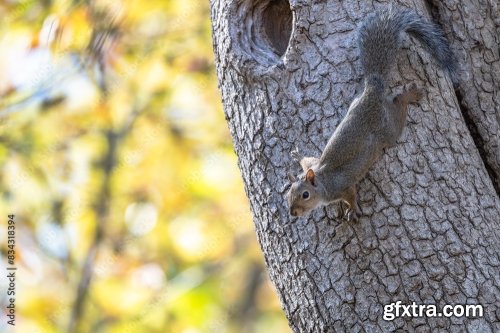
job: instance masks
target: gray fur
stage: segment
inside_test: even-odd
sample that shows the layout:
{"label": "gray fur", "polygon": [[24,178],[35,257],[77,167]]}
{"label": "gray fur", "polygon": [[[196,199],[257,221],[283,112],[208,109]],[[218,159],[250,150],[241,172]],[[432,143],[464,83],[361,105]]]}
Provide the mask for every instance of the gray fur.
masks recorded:
{"label": "gray fur", "polygon": [[359,29],[358,38],[360,53],[360,59],[365,73],[365,77],[370,77],[373,75],[379,75],[385,78],[396,61],[397,55],[401,47],[402,32],[406,32],[418,39],[444,70],[448,71],[454,83],[456,80],[456,63],[448,43],[441,30],[438,26],[425,20],[413,11],[406,9],[400,9],[392,6],[383,11],[379,11],[369,15],[363,22]]}
{"label": "gray fur", "polygon": [[287,195],[290,208],[290,214],[294,216],[304,215],[316,207],[338,201],[344,202],[348,207],[340,212],[347,220],[356,219],[360,211],[357,203],[355,186],[366,174],[371,166],[379,159],[385,148],[395,145],[405,126],[408,103],[417,103],[423,94],[414,84],[401,94],[394,97],[387,96],[385,89],[387,76],[401,47],[401,32],[406,31],[416,36],[431,52],[443,67],[454,73],[454,67],[450,49],[442,34],[436,26],[425,21],[412,11],[391,7],[384,11],[377,12],[367,17],[360,28],[359,39],[360,56],[365,76],[365,87],[361,95],[352,102],[346,115],[329,140],[320,158],[300,156],[297,150],[292,153],[294,159],[299,160],[303,171],[292,185]]}

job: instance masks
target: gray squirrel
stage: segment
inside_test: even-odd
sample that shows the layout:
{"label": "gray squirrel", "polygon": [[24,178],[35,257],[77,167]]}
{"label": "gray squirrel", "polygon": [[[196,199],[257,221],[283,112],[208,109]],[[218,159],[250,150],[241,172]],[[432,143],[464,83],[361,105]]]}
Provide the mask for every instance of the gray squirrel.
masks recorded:
{"label": "gray squirrel", "polygon": [[403,32],[409,33],[421,42],[438,62],[442,68],[448,71],[455,82],[455,62],[448,43],[440,29],[435,25],[425,20],[414,12],[407,9],[399,9],[392,6],[384,10],[373,13],[366,17],[359,28],[358,43],[362,68],[364,72],[364,91],[352,101],[347,113],[332,135],[320,157],[302,157],[295,149],[291,154],[293,159],[299,162],[303,172],[296,178],[289,174],[289,179],[292,183],[287,195],[291,216],[302,216],[320,206],[340,201],[340,207],[337,214],[349,221],[358,219],[360,212],[356,197],[356,185],[366,174],[371,166],[379,159],[384,149],[395,145],[405,126],[408,104],[418,102],[422,96],[422,91],[414,84],[400,94],[392,98],[387,95],[386,88],[389,72],[395,63],[397,55],[401,48]]}

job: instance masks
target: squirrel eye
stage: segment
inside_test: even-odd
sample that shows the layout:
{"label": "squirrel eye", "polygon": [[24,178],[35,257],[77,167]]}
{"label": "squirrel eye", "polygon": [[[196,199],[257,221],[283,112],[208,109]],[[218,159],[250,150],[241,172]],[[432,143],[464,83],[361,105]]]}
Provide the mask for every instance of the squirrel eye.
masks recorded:
{"label": "squirrel eye", "polygon": [[310,195],[308,191],[304,191],[302,195],[303,200],[304,199],[308,199]]}

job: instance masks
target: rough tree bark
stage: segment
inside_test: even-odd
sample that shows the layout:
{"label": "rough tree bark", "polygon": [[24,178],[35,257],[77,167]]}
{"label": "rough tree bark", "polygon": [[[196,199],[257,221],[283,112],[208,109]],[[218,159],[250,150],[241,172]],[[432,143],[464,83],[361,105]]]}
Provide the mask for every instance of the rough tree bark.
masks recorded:
{"label": "rough tree bark", "polygon": [[[369,1],[241,0],[211,0],[211,11],[217,72],[225,111],[254,218],[255,227],[268,269],[291,327],[296,332],[376,332],[385,331],[499,332],[500,328],[500,203],[491,174],[499,174],[498,164],[482,160],[479,150],[486,152],[485,158],[499,155],[498,145],[476,146],[482,140],[473,140],[466,122],[474,122],[484,143],[492,135],[498,143],[498,123],[491,125],[489,115],[492,108],[498,108],[497,91],[485,82],[497,82],[475,66],[482,61],[494,68],[486,54],[464,46],[476,28],[461,15],[468,30],[464,40],[449,31],[454,46],[468,56],[460,61],[473,64],[462,69],[479,80],[461,87],[465,92],[477,88],[475,82],[484,90],[461,94],[461,102],[481,106],[464,117],[451,82],[417,43],[408,37],[391,79],[391,90],[398,93],[404,85],[415,82],[426,90],[424,101],[409,109],[408,124],[397,146],[388,150],[358,186],[359,200],[363,215],[358,223],[349,223],[335,218],[334,207],[320,208],[307,218],[290,218],[284,196],[287,189],[286,172],[300,170],[288,154],[296,145],[307,155],[319,155],[360,86],[362,75],[359,67],[355,37],[359,22],[369,13],[388,4]],[[483,304],[485,313],[483,318],[399,318],[392,321],[382,320],[383,305],[398,301],[408,304]],[[392,1],[411,8],[430,19],[431,1]],[[451,6],[438,7],[441,18],[455,17],[445,11],[452,7],[460,14],[464,9]],[[463,5],[474,5],[478,1],[466,0]]]}
{"label": "rough tree bark", "polygon": [[440,22],[456,53],[460,66],[464,69],[460,76],[460,85],[456,91],[459,104],[471,134],[483,160],[490,176],[493,180],[496,191],[500,196],[500,96],[499,92],[500,82],[500,57],[499,53],[500,35],[498,28],[500,27],[500,8],[497,1],[489,0],[448,0],[444,1],[428,0],[432,15]]}

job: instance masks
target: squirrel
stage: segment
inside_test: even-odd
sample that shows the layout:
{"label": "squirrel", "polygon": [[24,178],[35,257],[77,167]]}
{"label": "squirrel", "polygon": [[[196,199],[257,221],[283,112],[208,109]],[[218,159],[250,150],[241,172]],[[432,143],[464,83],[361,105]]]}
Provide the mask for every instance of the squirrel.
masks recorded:
{"label": "squirrel", "polygon": [[393,97],[388,96],[386,90],[389,72],[396,62],[396,58],[402,46],[402,33],[405,32],[417,38],[427,49],[443,69],[448,71],[455,83],[455,61],[449,46],[441,30],[435,25],[425,20],[413,11],[406,9],[399,9],[391,6],[384,10],[373,13],[365,18],[358,31],[358,43],[361,65],[364,72],[364,91],[352,101],[346,115],[333,133],[320,157],[302,157],[297,149],[291,152],[291,157],[300,163],[303,172],[296,179],[292,174],[287,175],[292,184],[287,194],[290,216],[302,216],[319,206],[341,201],[336,213],[348,221],[357,220],[361,213],[356,198],[356,184],[365,176],[369,169],[381,156],[384,149],[395,145],[405,126],[408,104],[418,102],[422,96],[422,91],[414,84],[400,94]]}

